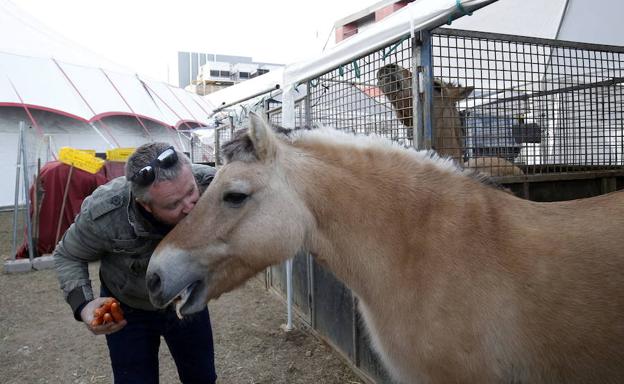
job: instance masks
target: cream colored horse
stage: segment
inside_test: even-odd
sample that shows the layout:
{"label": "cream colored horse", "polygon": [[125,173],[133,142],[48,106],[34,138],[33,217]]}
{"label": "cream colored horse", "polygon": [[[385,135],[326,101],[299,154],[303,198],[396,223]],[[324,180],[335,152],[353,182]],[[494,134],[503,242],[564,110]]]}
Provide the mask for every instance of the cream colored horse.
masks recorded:
{"label": "cream colored horse", "polygon": [[450,160],[440,159],[435,154],[404,149],[381,139],[351,136],[331,130],[298,131],[289,137],[278,137],[263,120],[253,114],[249,130],[224,148],[227,161],[193,211],[160,243],[148,267],[149,296],[157,307],[174,303],[182,315],[202,309],[207,301],[236,287],[270,265],[284,261],[304,248],[354,291],[374,348],[393,377],[405,383],[624,383],[624,192],[580,200],[544,204],[523,200],[470,178]]}
{"label": "cream colored horse", "polygon": [[[464,163],[463,159],[465,147],[461,119],[455,103],[468,97],[474,88],[450,84],[436,79],[433,88],[433,99],[432,122],[434,136],[432,146],[439,155],[451,157],[462,167],[476,170],[488,176],[509,176],[524,175],[523,171],[508,160],[498,157],[474,157]],[[380,68],[377,74],[377,85],[391,103],[398,118],[406,127],[413,128],[412,109],[412,73],[407,69],[395,64],[387,64]],[[410,129],[408,138],[412,139],[412,133]]]}

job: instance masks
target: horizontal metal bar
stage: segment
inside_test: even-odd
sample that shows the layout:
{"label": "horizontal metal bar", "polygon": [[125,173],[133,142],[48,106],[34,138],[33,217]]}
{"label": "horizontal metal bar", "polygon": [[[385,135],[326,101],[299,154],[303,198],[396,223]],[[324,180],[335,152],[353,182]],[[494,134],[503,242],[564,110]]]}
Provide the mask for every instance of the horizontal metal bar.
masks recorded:
{"label": "horizontal metal bar", "polygon": [[623,169],[579,172],[568,172],[550,173],[515,176],[492,176],[491,179],[499,184],[513,184],[529,182],[563,181],[570,180],[593,179],[608,177],[624,177],[624,166]]}
{"label": "horizontal metal bar", "polygon": [[268,91],[262,91],[251,95],[245,96],[247,97],[242,100],[238,100],[233,102],[228,103],[224,103],[213,110],[210,116],[211,116],[225,109],[239,104],[259,96],[264,95],[271,94],[271,92],[278,90],[281,92],[280,88],[277,84],[276,87]]}
{"label": "horizontal metal bar", "polygon": [[553,47],[572,48],[596,51],[604,51],[609,52],[624,53],[624,47],[611,45],[587,43],[532,37],[496,33],[472,31],[458,29],[444,28],[437,28],[432,31],[433,35],[451,36],[482,39],[489,40],[499,40],[503,41],[527,43],[539,45],[547,45]]}
{"label": "horizontal metal bar", "polygon": [[[590,83],[586,83],[573,86],[565,87],[544,91],[537,91],[520,95],[503,98],[496,98],[487,103],[480,104],[479,106],[488,105],[520,100],[524,101],[538,97],[564,93],[573,91],[609,86],[624,83],[624,77],[616,77],[608,80]],[[487,99],[487,96],[491,96],[492,94],[487,95],[481,95],[475,98],[480,99]],[[519,90],[513,90],[519,92]]]}

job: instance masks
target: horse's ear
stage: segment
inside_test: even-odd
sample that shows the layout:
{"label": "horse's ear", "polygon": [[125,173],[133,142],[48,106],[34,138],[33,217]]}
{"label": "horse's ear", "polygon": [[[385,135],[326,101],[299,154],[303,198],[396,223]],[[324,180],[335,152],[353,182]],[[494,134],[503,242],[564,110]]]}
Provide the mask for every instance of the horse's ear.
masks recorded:
{"label": "horse's ear", "polygon": [[447,85],[442,87],[445,96],[454,101],[462,100],[466,98],[473,92],[474,88],[470,86],[466,87],[458,86],[451,86]]}
{"label": "horse's ear", "polygon": [[264,118],[257,114],[252,112],[249,119],[249,137],[253,145],[256,156],[260,161],[265,161],[273,159],[275,157],[277,148],[277,139],[271,128]]}

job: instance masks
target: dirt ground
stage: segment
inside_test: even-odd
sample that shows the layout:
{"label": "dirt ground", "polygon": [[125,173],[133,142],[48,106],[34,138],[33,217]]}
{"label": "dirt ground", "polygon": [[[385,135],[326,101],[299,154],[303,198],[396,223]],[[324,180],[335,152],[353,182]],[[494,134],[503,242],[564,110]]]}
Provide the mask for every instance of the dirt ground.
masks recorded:
{"label": "dirt ground", "polygon": [[[0,273],[0,383],[9,384],[54,383],[64,384],[111,383],[112,377],[105,337],[92,335],[84,325],[75,321],[63,299],[53,269],[19,274]],[[220,384],[331,383],[364,383],[349,367],[343,358],[322,341],[314,336],[302,322],[296,319],[294,331],[287,333],[279,328],[285,321],[285,305],[281,298],[264,288],[264,282],[259,277],[251,280],[244,286],[209,304],[214,335],[217,372]],[[8,258],[11,250],[12,212],[0,212],[0,255],[3,261]],[[163,341],[161,349],[161,362],[160,383],[179,383],[175,366]],[[90,266],[91,276],[97,276],[97,263]],[[99,287],[96,277],[93,287]]]}

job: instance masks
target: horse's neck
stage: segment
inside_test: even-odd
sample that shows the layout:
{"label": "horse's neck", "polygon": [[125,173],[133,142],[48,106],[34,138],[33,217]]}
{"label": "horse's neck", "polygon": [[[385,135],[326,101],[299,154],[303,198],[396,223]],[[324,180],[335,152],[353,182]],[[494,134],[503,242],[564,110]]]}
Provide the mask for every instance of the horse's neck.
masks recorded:
{"label": "horse's neck", "polygon": [[[392,282],[387,278],[408,272],[419,273],[418,265],[424,261],[419,258],[421,248],[431,243],[431,238],[442,238],[454,235],[451,229],[456,227],[453,216],[448,213],[460,210],[466,203],[463,199],[475,199],[481,188],[473,186],[471,193],[453,193],[453,183],[462,183],[465,178],[445,170],[440,170],[431,164],[420,164],[401,154],[377,152],[373,154],[364,150],[355,150],[338,153],[324,153],[313,156],[307,164],[297,166],[294,185],[298,185],[303,199],[316,220],[316,227],[311,230],[308,239],[308,249],[324,264],[361,297],[369,297],[382,288],[392,290]],[[386,284],[374,284],[379,279],[386,279]]]}

